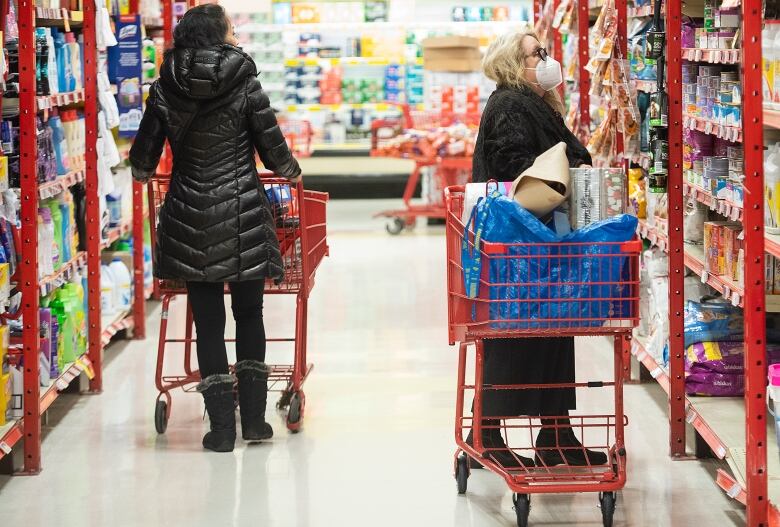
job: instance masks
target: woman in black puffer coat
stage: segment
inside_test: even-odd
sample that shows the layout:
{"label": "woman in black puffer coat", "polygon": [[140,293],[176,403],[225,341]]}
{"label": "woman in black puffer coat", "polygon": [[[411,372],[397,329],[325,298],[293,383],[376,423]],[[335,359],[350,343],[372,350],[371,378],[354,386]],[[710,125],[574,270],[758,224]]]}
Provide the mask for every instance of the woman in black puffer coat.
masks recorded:
{"label": "woman in black puffer coat", "polygon": [[268,369],[264,362],[266,345],[262,314],[264,281],[282,279],[283,267],[271,207],[256,173],[255,150],[266,168],[296,183],[302,177],[299,165],[291,154],[258,78],[254,61],[236,46],[232,25],[223,8],[212,3],[189,10],[175,28],[173,49],[166,53],[159,80],[152,85],[141,125],[130,154],[135,179],[146,182],[155,172],[166,138],[173,149],[173,169],[170,188],[159,216],[155,265],[156,277],[186,281],[197,333],[197,354],[202,381],[198,388],[204,398],[212,430],[203,437],[204,448],[217,451],[233,451],[236,435],[233,389],[224,341],[226,319],[223,297],[224,283],[229,284],[237,330],[237,359],[236,368],[243,439],[253,441],[271,438],[273,431],[265,419]]}
{"label": "woman in black puffer coat", "polygon": [[[532,165],[537,157],[560,142],[566,143],[566,153],[571,167],[591,165],[591,157],[587,150],[567,128],[562,117],[563,106],[555,90],[560,81],[560,71],[550,74],[556,67],[534,34],[514,32],[501,36],[492,43],[483,62],[484,73],[497,83],[497,88],[489,98],[483,113],[473,159],[473,182],[512,181]],[[575,388],[556,389],[486,390],[483,396],[483,429],[482,440],[491,457],[507,468],[539,464],[547,467],[559,465],[601,465],[607,462],[606,453],[584,449],[570,426],[568,413],[576,407]],[[485,339],[483,382],[496,385],[565,384],[575,383],[574,339],[570,337],[540,337],[542,338]],[[533,460],[514,454],[508,449],[500,430],[500,420],[519,416],[540,416],[543,426],[536,440],[537,456]],[[472,467],[481,465],[472,460]],[[466,441],[471,443],[471,433]],[[546,74],[537,76],[544,69]]]}

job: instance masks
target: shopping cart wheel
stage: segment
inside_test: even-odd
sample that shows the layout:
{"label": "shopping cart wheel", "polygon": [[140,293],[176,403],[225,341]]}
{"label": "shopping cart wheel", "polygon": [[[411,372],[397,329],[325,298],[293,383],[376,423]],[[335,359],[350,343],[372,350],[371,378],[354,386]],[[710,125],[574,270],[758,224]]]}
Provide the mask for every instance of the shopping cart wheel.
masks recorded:
{"label": "shopping cart wheel", "polygon": [[155,427],[158,434],[163,434],[166,432],[168,421],[167,402],[164,400],[157,400],[155,407],[155,413],[154,417]]}
{"label": "shopping cart wheel", "polygon": [[467,484],[470,473],[469,464],[469,459],[466,454],[462,454],[456,458],[456,471],[455,476],[457,483],[458,494],[465,494],[467,490]]}
{"label": "shopping cart wheel", "polygon": [[294,393],[290,388],[288,384],[288,388],[281,392],[281,394],[276,406],[278,410],[284,410],[288,408]]}
{"label": "shopping cart wheel", "polygon": [[389,234],[393,235],[397,235],[401,233],[407,225],[405,220],[400,217],[395,217],[390,220],[386,225],[386,229]]}
{"label": "shopping cart wheel", "polygon": [[530,512],[530,495],[524,494],[514,494],[513,499],[514,505],[517,517],[517,523],[518,527],[528,527],[528,520]]}
{"label": "shopping cart wheel", "polygon": [[294,393],[291,399],[287,416],[287,428],[293,433],[299,433],[302,422],[304,413],[305,401],[305,393],[301,390]]}
{"label": "shopping cart wheel", "polygon": [[616,500],[615,493],[611,492],[600,493],[599,499],[601,507],[603,524],[604,527],[612,527],[614,514],[616,506]]}

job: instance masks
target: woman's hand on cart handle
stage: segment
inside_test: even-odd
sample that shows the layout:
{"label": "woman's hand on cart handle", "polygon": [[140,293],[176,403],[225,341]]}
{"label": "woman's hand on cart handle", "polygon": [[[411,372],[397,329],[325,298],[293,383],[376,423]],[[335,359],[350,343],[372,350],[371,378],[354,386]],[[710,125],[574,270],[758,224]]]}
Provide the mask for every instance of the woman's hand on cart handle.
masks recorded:
{"label": "woman's hand on cart handle", "polygon": [[302,182],[303,177],[302,174],[300,174],[294,177],[289,180],[292,184],[297,184],[301,182]]}

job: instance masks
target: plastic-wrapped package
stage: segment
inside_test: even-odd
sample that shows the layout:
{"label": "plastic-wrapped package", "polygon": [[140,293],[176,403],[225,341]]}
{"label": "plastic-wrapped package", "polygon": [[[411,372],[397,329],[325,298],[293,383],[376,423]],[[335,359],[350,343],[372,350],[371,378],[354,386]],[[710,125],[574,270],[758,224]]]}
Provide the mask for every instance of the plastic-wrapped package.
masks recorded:
{"label": "plastic-wrapped package", "polygon": [[744,342],[700,342],[688,346],[685,357],[686,373],[708,372],[727,374],[742,374],[744,369]]}
{"label": "plastic-wrapped package", "polygon": [[570,168],[572,213],[573,213],[572,224],[573,228],[581,228],[592,223],[623,213],[625,209],[626,192],[624,175],[622,169],[603,168]]}
{"label": "plastic-wrapped package", "polygon": [[743,310],[730,304],[722,302],[709,302],[703,303],[688,301],[685,310],[685,347],[700,342],[736,341],[743,338],[744,327]]}
{"label": "plastic-wrapped package", "polygon": [[727,374],[708,372],[699,372],[687,376],[685,380],[686,392],[689,395],[695,395],[719,397],[738,397],[744,395],[744,376],[741,374]]}
{"label": "plastic-wrapped package", "polygon": [[667,315],[663,317],[655,314],[652,319],[650,333],[650,337],[648,341],[646,351],[660,364],[664,364],[667,362],[665,358],[665,350],[668,345],[669,339],[669,320]]}
{"label": "plastic-wrapped package", "polygon": [[707,220],[708,210],[705,206],[697,201],[692,201],[687,204],[684,213],[684,242],[689,244],[700,245],[704,242],[704,224]]}
{"label": "plastic-wrapped package", "polygon": [[665,252],[657,248],[652,248],[647,250],[643,254],[643,260],[649,276],[651,278],[666,276],[668,276],[669,267],[668,256]]}

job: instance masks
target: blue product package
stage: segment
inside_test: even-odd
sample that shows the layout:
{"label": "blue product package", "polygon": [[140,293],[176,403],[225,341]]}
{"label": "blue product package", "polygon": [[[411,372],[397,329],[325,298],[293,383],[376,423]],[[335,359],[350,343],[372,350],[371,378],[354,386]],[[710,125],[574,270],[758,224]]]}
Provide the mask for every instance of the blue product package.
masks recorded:
{"label": "blue product package", "polygon": [[292,199],[290,188],[291,187],[287,185],[270,184],[265,186],[265,192],[271,204],[282,204],[290,202]]}
{"label": "blue product package", "polygon": [[[634,319],[631,300],[614,300],[629,296],[622,283],[629,278],[629,257],[621,251],[620,244],[634,239],[638,221],[633,215],[618,215],[564,235],[559,235],[514,201],[495,191],[474,206],[469,223],[473,223],[478,247],[481,241],[508,244],[529,244],[508,246],[506,255],[489,259],[488,279],[491,326],[497,329],[550,329],[568,327],[596,327],[604,324],[605,319]],[[470,253],[468,244],[464,244],[462,255],[466,292],[472,298],[478,295],[482,262],[479,252]]]}
{"label": "blue product package", "polygon": [[142,76],[142,48],[140,15],[122,15],[115,18],[116,30],[118,45],[109,48],[108,54],[109,70],[109,79],[118,86],[117,101],[120,118],[119,136],[133,138],[139,129],[143,113]]}
{"label": "blue product package", "polygon": [[685,348],[700,342],[717,342],[742,340],[744,332],[744,321],[742,309],[723,302],[709,302],[703,303],[688,301],[685,310]]}

